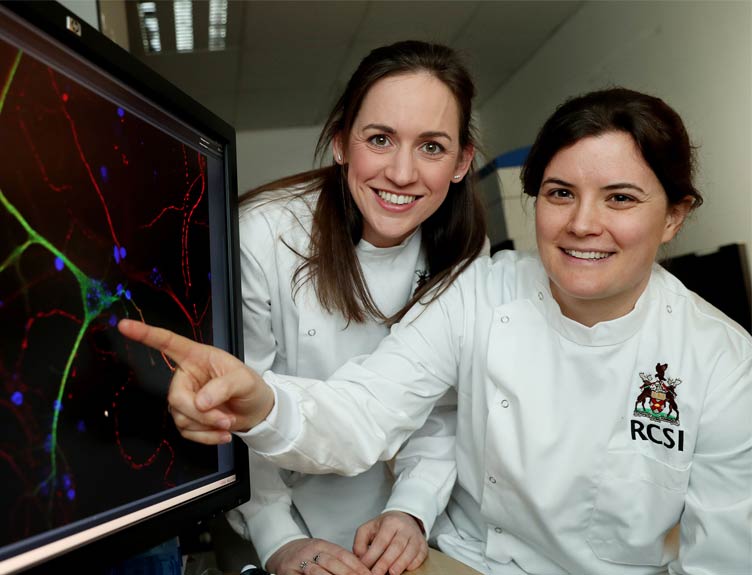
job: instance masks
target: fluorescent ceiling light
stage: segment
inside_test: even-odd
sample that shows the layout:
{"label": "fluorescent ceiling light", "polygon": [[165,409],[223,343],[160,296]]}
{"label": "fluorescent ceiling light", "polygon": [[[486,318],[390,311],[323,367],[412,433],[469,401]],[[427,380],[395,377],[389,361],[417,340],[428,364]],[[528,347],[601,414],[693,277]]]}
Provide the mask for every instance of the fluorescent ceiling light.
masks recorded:
{"label": "fluorescent ceiling light", "polygon": [[228,4],[227,0],[209,0],[209,14],[208,47],[210,51],[223,50],[226,46],[227,10]]}
{"label": "fluorescent ceiling light", "polygon": [[192,0],[175,0],[173,4],[174,10],[175,31],[176,41],[176,47],[178,51],[192,51],[194,46],[193,33],[192,4]]}
{"label": "fluorescent ceiling light", "polygon": [[161,52],[161,42],[160,38],[159,25],[156,12],[156,2],[140,2],[138,5],[139,22],[143,47],[145,52]]}

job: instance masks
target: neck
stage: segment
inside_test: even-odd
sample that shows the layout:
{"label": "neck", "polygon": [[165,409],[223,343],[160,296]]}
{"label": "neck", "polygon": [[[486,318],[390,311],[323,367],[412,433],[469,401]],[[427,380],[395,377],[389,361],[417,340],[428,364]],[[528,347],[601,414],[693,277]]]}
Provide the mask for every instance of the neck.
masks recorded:
{"label": "neck", "polygon": [[563,315],[587,327],[591,327],[599,323],[616,319],[625,316],[633,310],[639,298],[646,289],[650,275],[628,292],[611,297],[593,298],[574,297],[561,291],[554,283],[550,281],[550,287],[553,297],[557,302]]}
{"label": "neck", "polygon": [[562,314],[570,319],[588,327],[592,327],[598,323],[608,321],[622,317],[634,309],[635,302],[615,307],[614,303],[606,300],[565,301],[555,297],[560,307]]}

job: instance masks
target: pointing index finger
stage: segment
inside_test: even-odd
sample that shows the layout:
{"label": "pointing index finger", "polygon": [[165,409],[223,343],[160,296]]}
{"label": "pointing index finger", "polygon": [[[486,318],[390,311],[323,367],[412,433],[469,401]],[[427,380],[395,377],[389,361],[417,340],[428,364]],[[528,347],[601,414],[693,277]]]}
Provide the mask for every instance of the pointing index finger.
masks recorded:
{"label": "pointing index finger", "polygon": [[192,348],[199,344],[189,339],[162,328],[151,326],[145,323],[128,319],[122,319],[118,324],[118,331],[128,338],[141,343],[165,354],[179,364],[185,361],[189,356]]}

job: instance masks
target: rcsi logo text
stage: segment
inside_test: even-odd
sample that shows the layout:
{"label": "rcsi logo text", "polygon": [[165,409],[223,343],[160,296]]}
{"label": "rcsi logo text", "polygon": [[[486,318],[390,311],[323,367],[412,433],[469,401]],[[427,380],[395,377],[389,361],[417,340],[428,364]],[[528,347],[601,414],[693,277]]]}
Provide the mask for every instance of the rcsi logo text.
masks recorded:
{"label": "rcsi logo text", "polygon": [[669,449],[675,448],[679,451],[684,451],[684,430],[671,428],[666,428],[654,423],[648,423],[647,425],[641,420],[630,420],[631,426],[631,437],[633,441],[639,438],[644,441],[650,441],[656,444],[662,445]]}

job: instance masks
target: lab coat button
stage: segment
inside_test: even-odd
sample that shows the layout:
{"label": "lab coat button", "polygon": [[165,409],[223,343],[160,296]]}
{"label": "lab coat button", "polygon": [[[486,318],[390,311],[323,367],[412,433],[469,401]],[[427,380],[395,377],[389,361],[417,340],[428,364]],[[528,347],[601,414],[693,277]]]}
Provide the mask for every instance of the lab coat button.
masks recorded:
{"label": "lab coat button", "polygon": [[316,334],[316,330],[314,329],[309,329],[307,333],[310,336],[314,336]]}
{"label": "lab coat button", "polygon": [[509,322],[509,317],[507,316],[501,316],[500,320],[501,320],[502,323],[506,323],[505,324]]}
{"label": "lab coat button", "polygon": [[538,299],[542,301],[544,299],[544,295],[543,292],[539,291],[538,294]]}
{"label": "lab coat button", "polygon": [[672,307],[669,305],[666,306],[666,310],[670,315],[672,312]]}
{"label": "lab coat button", "polygon": [[498,534],[501,534],[502,532],[502,528],[498,527],[495,527],[494,531]]}
{"label": "lab coat button", "polygon": [[510,404],[508,400],[505,399],[501,401],[501,406],[504,408],[508,408]]}
{"label": "lab coat button", "polygon": [[497,480],[496,479],[494,476],[489,476],[489,479],[490,483],[495,484]]}

